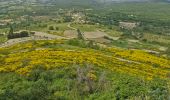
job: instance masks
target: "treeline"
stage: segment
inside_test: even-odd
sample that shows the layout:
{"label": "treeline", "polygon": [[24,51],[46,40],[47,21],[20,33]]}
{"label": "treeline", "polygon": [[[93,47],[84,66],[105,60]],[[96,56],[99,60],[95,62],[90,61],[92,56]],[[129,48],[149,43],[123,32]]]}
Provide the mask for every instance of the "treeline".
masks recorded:
{"label": "treeline", "polygon": [[27,31],[23,31],[18,33],[8,34],[7,37],[8,39],[12,39],[16,38],[27,37],[29,36],[29,33]]}
{"label": "treeline", "polygon": [[140,24],[140,25],[136,31],[148,32],[160,34],[166,33],[170,33],[170,22],[168,21],[158,20],[152,19],[148,19],[140,16],[140,17],[133,15],[129,16],[131,15],[119,12],[102,12],[97,10],[95,11],[89,12],[85,15],[87,15],[87,20],[92,24],[98,23],[106,26],[114,26],[112,25],[118,26],[120,21],[131,22],[139,22]]}

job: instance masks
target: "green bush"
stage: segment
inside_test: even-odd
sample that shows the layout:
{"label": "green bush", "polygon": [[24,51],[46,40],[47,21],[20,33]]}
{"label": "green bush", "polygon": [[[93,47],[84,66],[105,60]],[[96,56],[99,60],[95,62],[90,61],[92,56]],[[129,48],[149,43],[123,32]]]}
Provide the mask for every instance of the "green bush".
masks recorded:
{"label": "green bush", "polygon": [[[127,75],[129,74],[124,74],[110,71],[110,70],[93,66],[88,65],[84,65],[80,66],[78,65],[74,65],[66,68],[62,67],[63,68],[58,68],[51,70],[45,70],[41,68],[34,69],[33,73],[32,71],[29,76],[21,76],[17,74],[13,73],[0,73],[1,77],[0,78],[0,100],[49,100],[47,99],[53,100],[57,98],[59,100],[71,100],[75,99],[79,100],[83,99],[88,100],[111,100],[140,99],[138,100],[147,98],[153,100],[168,100],[168,86],[167,81],[162,79],[156,78],[152,80],[148,81],[138,77]],[[94,78],[89,78],[89,75],[95,76],[95,80]]]}

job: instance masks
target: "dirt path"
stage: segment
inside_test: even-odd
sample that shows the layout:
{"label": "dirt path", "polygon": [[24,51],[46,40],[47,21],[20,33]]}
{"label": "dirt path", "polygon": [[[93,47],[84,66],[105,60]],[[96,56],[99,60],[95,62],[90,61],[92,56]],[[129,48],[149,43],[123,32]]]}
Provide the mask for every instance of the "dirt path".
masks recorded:
{"label": "dirt path", "polygon": [[116,57],[116,59],[121,61],[131,63],[140,64],[142,63],[134,61],[121,58]]}
{"label": "dirt path", "polygon": [[33,37],[23,37],[25,38],[21,38],[11,39],[0,45],[0,48],[6,47],[19,43],[25,42],[33,39],[31,38]]}
{"label": "dirt path", "polygon": [[67,26],[69,28],[73,30],[77,30],[77,28],[72,27],[70,22]]}
{"label": "dirt path", "polygon": [[66,39],[66,38],[59,36],[46,33],[42,32],[35,32],[35,34],[29,37],[25,37],[21,38],[11,39],[2,44],[0,44],[0,48],[7,47],[15,44],[24,42],[32,40],[46,40],[61,39]]}

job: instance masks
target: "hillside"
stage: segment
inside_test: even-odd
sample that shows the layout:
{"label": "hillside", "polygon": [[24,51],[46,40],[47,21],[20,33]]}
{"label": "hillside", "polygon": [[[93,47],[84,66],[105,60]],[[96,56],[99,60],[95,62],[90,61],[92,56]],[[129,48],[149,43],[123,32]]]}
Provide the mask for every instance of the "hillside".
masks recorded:
{"label": "hillside", "polygon": [[0,83],[0,100],[169,100],[170,96],[170,12],[170,7],[168,2],[164,0],[0,0]]}
{"label": "hillside", "polygon": [[[126,50],[118,48],[107,48],[93,49],[87,45],[85,48],[81,48],[82,43],[78,45],[72,44],[71,40],[54,40],[50,41],[32,41],[22,44],[18,44],[4,49],[0,49],[1,57],[0,61],[1,61],[0,73],[1,77],[0,88],[2,91],[0,95],[0,99],[6,98],[10,99],[15,97],[17,99],[30,98],[39,100],[46,99],[52,99],[56,98],[61,99],[72,99],[76,96],[77,99],[86,98],[93,99],[97,99],[101,98],[106,99],[117,98],[121,99],[130,98],[141,98],[142,95],[145,98],[150,98],[155,99],[158,97],[165,98],[169,94],[165,91],[168,91],[166,85],[166,80],[168,79],[170,64],[168,59],[158,57],[140,50]],[[161,89],[155,94],[154,92],[158,91],[154,89]],[[127,91],[131,88],[131,92]],[[108,93],[112,91],[112,94]],[[7,95],[10,93],[10,96]],[[32,95],[30,94],[35,93]]]}

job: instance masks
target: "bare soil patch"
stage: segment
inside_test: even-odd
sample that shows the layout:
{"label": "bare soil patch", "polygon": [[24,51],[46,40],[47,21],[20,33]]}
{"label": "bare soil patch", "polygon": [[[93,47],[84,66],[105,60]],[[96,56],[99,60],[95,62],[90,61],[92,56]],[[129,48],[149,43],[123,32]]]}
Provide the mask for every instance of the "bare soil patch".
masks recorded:
{"label": "bare soil patch", "polygon": [[98,38],[88,39],[94,41],[98,43],[107,43],[105,44],[110,43],[111,43],[111,40],[106,39],[102,37],[100,38]]}
{"label": "bare soil patch", "polygon": [[90,39],[101,38],[105,38],[103,37],[107,36],[107,34],[103,32],[84,32],[83,34],[86,39]]}
{"label": "bare soil patch", "polygon": [[67,30],[65,31],[64,32],[64,37],[71,38],[69,39],[76,38],[77,38],[78,34],[76,30]]}

